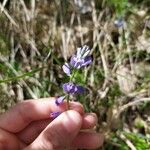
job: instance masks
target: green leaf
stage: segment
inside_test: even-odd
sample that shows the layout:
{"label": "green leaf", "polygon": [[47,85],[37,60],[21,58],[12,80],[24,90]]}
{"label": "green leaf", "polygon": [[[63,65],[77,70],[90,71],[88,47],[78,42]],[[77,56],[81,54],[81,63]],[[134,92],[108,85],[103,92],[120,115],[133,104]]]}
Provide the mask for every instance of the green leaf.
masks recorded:
{"label": "green leaf", "polygon": [[7,83],[8,82],[17,80],[28,76],[31,76],[37,72],[43,69],[44,68],[37,68],[39,69],[35,69],[29,72],[25,73],[21,75],[16,76],[14,77],[1,80],[0,79],[0,84],[3,83]]}
{"label": "green leaf", "polygon": [[150,149],[150,144],[149,146],[150,139],[149,139],[145,136],[140,134],[130,133],[124,132],[124,134],[130,141],[131,139],[132,144],[133,143],[137,150],[146,150]]}

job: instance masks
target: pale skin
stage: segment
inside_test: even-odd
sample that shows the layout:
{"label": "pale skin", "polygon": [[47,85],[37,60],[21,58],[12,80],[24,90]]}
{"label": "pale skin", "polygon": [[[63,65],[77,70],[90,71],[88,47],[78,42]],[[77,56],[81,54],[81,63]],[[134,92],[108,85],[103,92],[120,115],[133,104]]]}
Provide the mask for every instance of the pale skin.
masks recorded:
{"label": "pale skin", "polygon": [[[70,110],[66,111],[67,106],[65,102],[60,106],[55,106],[55,98],[46,98],[38,100],[28,100],[20,103],[13,107],[5,113],[0,116],[0,149],[3,150],[68,150],[87,149],[95,149],[103,145],[103,137],[101,134],[94,132],[92,128],[96,125],[97,121],[97,116],[93,113],[84,113],[83,107],[80,103],[74,102],[70,102]],[[48,116],[52,112],[60,111],[63,113],[57,117],[58,118],[53,119]]]}

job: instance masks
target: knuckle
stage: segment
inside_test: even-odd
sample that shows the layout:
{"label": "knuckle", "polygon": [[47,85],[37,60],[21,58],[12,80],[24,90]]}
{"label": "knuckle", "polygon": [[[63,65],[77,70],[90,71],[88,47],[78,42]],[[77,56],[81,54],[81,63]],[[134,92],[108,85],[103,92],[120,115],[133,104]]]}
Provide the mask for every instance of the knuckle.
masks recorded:
{"label": "knuckle", "polygon": [[44,137],[46,141],[46,143],[49,143],[51,145],[52,149],[57,150],[66,150],[68,146],[68,145],[63,143],[64,140],[63,139],[62,135],[56,130],[51,130],[50,132],[46,132],[44,136],[46,137]]}
{"label": "knuckle", "polygon": [[1,129],[0,130],[0,149],[4,150],[4,148],[5,150],[8,143],[7,140],[7,135],[5,131]]}
{"label": "knuckle", "polygon": [[20,117],[24,122],[28,122],[32,121],[32,118],[30,117],[30,113],[33,108],[34,108],[33,103],[32,101],[25,101],[17,104],[15,109],[18,111],[16,111]]}

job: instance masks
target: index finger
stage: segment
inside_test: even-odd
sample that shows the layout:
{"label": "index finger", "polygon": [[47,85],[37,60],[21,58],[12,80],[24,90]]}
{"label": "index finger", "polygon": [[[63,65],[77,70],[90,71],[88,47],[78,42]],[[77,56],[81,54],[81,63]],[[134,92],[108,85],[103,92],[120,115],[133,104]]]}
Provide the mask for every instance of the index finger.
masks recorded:
{"label": "index finger", "polygon": [[[50,118],[50,113],[53,112],[59,111],[62,112],[66,110],[67,108],[66,102],[65,101],[62,105],[58,106],[55,103],[55,98],[42,98],[44,99],[34,100],[29,100],[19,103],[8,111],[2,115],[0,117],[0,128],[1,128],[10,132],[11,132],[15,133],[20,131],[33,121],[40,120],[42,120]],[[73,109],[77,111],[81,114],[85,113],[81,104],[76,102],[70,102],[70,109]]]}

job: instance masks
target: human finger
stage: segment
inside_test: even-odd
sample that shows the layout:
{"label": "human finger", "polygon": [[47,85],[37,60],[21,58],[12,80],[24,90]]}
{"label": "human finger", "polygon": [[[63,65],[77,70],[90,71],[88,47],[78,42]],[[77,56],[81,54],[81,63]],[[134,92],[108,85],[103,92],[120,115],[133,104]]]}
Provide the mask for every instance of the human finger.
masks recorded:
{"label": "human finger", "polygon": [[36,149],[41,150],[55,149],[59,150],[64,149],[69,149],[70,145],[71,144],[73,140],[77,135],[80,130],[82,123],[82,119],[81,115],[77,112],[72,110],[70,110],[63,113],[51,122],[45,129],[37,138],[33,143],[26,148],[26,150],[32,150]]}
{"label": "human finger", "polygon": [[[15,133],[20,131],[33,121],[45,119],[48,119],[50,115],[51,112],[59,111],[62,112],[66,110],[67,109],[67,105],[66,102],[62,103],[62,105],[58,106],[55,103],[55,98],[43,98],[45,99],[33,100],[29,100],[22,102],[18,104],[8,111],[2,115],[0,117],[0,128],[7,130],[7,131]],[[73,109],[77,111],[81,114],[85,113],[84,112],[83,107],[80,103],[76,102],[70,102],[70,109]]]}
{"label": "human finger", "polygon": [[83,129],[89,129],[94,127],[95,126],[96,126],[98,119],[97,120],[97,115],[94,113],[85,113],[83,116],[82,130]]}
{"label": "human finger", "polygon": [[25,146],[25,144],[20,141],[17,137],[10,133],[4,130],[0,129],[0,149],[2,150],[6,150],[10,149],[19,150],[24,148]]}
{"label": "human finger", "polygon": [[[34,140],[36,139],[38,135],[42,132],[51,121],[50,119],[46,119],[46,120],[35,121],[30,124],[22,131],[16,134],[21,140],[27,144],[29,144]],[[82,129],[87,129],[92,128],[96,125],[97,119],[96,115],[93,113],[87,113],[83,115],[82,118],[83,118],[82,125]]]}
{"label": "human finger", "polygon": [[44,119],[46,120],[35,121],[28,125],[25,129],[18,133],[16,133],[16,136],[22,141],[27,144],[29,144],[35,140],[39,135],[47,126],[51,121],[50,119]]}
{"label": "human finger", "polygon": [[72,144],[72,147],[76,149],[80,148],[81,149],[96,149],[103,145],[104,140],[104,136],[101,134],[94,132],[87,132],[81,131],[83,132],[80,132],[74,140]]}

